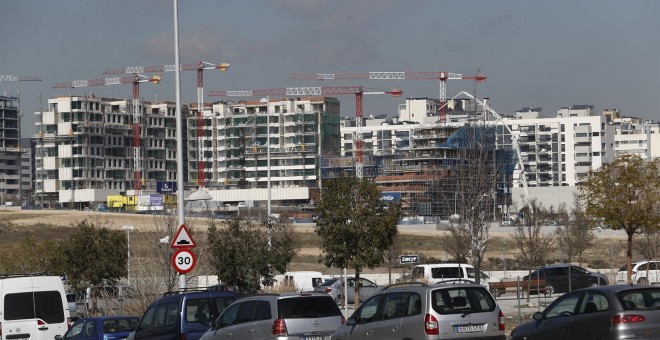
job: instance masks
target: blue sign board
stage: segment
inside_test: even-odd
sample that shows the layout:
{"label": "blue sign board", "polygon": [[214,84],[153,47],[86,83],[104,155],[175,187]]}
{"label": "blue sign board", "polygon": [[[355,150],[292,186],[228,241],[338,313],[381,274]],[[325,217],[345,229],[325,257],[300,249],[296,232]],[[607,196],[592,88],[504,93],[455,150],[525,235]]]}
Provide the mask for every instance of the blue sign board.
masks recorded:
{"label": "blue sign board", "polygon": [[399,202],[401,199],[401,193],[399,192],[384,192],[386,193],[382,193],[382,195],[381,199],[387,203],[394,202]]}
{"label": "blue sign board", "polygon": [[157,192],[162,194],[173,193],[177,191],[177,186],[175,181],[158,181],[157,184]]}
{"label": "blue sign board", "polygon": [[419,256],[417,255],[400,255],[400,264],[417,264],[419,261]]}

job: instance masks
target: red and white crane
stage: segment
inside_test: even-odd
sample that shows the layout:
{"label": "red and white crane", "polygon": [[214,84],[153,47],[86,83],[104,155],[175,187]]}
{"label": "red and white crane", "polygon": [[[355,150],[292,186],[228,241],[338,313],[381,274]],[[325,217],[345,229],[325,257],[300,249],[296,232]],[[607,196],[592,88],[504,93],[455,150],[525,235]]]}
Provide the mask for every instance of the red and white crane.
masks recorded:
{"label": "red and white crane", "polygon": [[134,169],[133,178],[133,183],[135,191],[141,191],[144,181],[142,174],[143,169],[141,153],[141,133],[142,111],[139,89],[139,84],[147,82],[157,84],[161,81],[161,76],[152,76],[150,77],[139,74],[134,74],[130,76],[85,80],[75,80],[71,82],[58,82],[52,88],[73,88],[93,86],[124,84],[132,84],[133,88],[132,94],[133,148]]}
{"label": "red and white crane", "polygon": [[[203,158],[202,138],[204,134],[203,125],[203,116],[202,114],[204,106],[203,93],[203,70],[217,70],[226,71],[231,64],[225,63],[215,64],[201,61],[197,63],[185,64],[180,64],[180,71],[197,70],[197,127],[198,149],[198,184],[201,188],[205,186],[205,170]],[[172,72],[176,70],[176,65],[172,64],[170,65],[143,66],[127,67],[123,69],[108,69],[103,74],[131,74]]]}
{"label": "red and white crane", "polygon": [[42,79],[34,76],[24,76],[4,75],[0,75],[0,82],[6,82],[27,81],[42,81]]}
{"label": "red and white crane", "polygon": [[343,87],[308,87],[280,88],[240,91],[211,91],[208,96],[265,96],[269,95],[294,96],[314,96],[354,94],[356,97],[356,108],[355,110],[356,122],[355,154],[356,178],[363,178],[363,160],[362,137],[361,129],[362,125],[362,97],[366,94],[389,94],[398,98],[403,93],[401,89],[394,89],[390,91],[375,91],[365,92],[363,86],[345,86]]}
{"label": "red and white crane", "polygon": [[439,120],[442,124],[446,122],[446,108],[447,98],[446,81],[459,79],[468,80],[474,80],[478,82],[482,82],[486,80],[485,74],[469,75],[464,75],[456,73],[444,72],[354,72],[352,73],[330,73],[308,74],[291,74],[289,79],[298,80],[331,80],[354,79],[385,80],[439,80],[440,89],[439,90],[439,99],[440,103],[439,110]]}

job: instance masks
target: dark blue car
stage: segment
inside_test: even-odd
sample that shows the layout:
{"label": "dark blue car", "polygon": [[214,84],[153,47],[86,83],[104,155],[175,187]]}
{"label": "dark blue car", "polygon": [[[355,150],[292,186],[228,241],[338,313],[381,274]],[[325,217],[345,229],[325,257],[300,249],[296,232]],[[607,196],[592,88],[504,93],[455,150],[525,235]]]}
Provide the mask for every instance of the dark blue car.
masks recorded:
{"label": "dark blue car", "polygon": [[102,316],[98,317],[90,317],[77,320],[64,335],[60,340],[124,340],[132,332],[136,330],[140,319],[134,316]]}

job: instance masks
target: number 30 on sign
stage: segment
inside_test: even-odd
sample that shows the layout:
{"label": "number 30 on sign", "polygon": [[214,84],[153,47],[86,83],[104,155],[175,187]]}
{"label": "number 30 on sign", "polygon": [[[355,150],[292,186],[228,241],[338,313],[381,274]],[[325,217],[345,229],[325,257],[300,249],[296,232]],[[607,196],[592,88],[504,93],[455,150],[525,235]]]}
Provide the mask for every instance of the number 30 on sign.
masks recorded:
{"label": "number 30 on sign", "polygon": [[188,249],[180,249],[174,253],[172,259],[172,264],[175,270],[181,274],[189,273],[195,266],[197,261],[196,257],[192,251]]}

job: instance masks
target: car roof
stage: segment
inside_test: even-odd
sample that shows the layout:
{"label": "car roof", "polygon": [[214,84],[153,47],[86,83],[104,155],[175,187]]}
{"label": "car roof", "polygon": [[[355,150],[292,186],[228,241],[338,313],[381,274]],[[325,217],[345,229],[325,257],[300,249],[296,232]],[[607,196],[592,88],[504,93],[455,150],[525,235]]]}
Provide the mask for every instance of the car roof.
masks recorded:
{"label": "car roof", "polygon": [[591,287],[581,289],[578,291],[590,290],[594,290],[604,292],[616,293],[624,291],[640,290],[645,289],[660,289],[660,286],[644,285],[638,285],[618,284],[613,285],[607,285]]}
{"label": "car roof", "polygon": [[178,301],[189,298],[210,297],[237,297],[239,294],[233,291],[195,291],[191,292],[186,292],[182,293],[176,292],[171,292],[167,293],[162,297],[151,303],[150,305],[166,302]]}
{"label": "car roof", "polygon": [[438,288],[446,288],[467,287],[484,288],[484,286],[476,283],[459,282],[442,282],[430,284],[426,284],[421,282],[404,282],[400,283],[397,283],[387,286],[381,290],[381,292],[400,291],[400,290],[409,291],[417,291]]}
{"label": "car roof", "polygon": [[81,320],[104,320],[123,319],[136,319],[140,320],[138,316],[128,315],[112,315],[110,316],[97,316],[84,318],[78,319]]}

